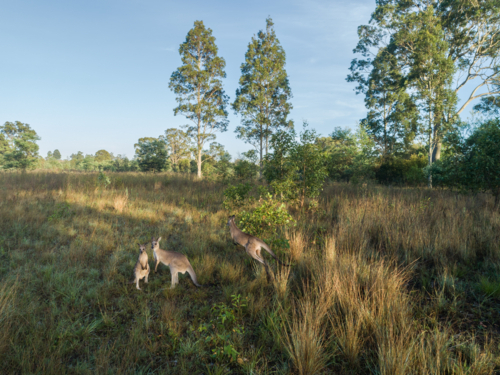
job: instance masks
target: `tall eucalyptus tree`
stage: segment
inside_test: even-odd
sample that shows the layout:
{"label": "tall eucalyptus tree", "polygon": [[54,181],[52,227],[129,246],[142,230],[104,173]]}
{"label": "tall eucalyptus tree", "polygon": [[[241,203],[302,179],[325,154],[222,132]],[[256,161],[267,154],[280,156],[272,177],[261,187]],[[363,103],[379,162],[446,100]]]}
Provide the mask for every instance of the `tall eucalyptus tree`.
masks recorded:
{"label": "tall eucalyptus tree", "polygon": [[287,73],[285,69],[286,59],[286,54],[275,34],[272,19],[268,18],[266,22],[266,31],[261,30],[250,42],[245,57],[245,61],[241,66],[241,76],[239,82],[240,86],[236,92],[236,98],[232,106],[234,110],[242,116],[241,124],[236,130],[238,137],[253,145],[259,152],[259,172],[262,177],[264,153],[267,154],[269,147],[269,140],[274,131],[281,128],[293,128],[293,122],[287,118],[293,105],[289,102],[292,96]]}
{"label": "tall eucalyptus tree", "polygon": [[177,96],[178,105],[174,110],[174,115],[181,114],[192,122],[184,127],[195,145],[195,154],[197,165],[197,177],[202,178],[202,158],[203,148],[209,141],[214,140],[216,131],[226,131],[228,123],[226,107],[229,99],[224,91],[221,79],[226,77],[225,69],[225,60],[217,55],[218,49],[211,29],[205,27],[202,21],[195,21],[194,26],[188,33],[185,42],[181,44],[179,51],[183,65],[172,73],[169,86]]}

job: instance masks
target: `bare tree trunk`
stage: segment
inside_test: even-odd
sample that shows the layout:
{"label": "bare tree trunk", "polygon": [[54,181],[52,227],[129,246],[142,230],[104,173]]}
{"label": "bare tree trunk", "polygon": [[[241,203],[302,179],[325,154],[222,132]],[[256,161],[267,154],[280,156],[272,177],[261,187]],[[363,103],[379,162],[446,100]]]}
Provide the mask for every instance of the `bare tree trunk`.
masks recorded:
{"label": "bare tree trunk", "polygon": [[265,142],[265,155],[269,154],[268,153],[268,129],[269,125],[267,123],[266,125]]}
{"label": "bare tree trunk", "polygon": [[[259,178],[262,178],[263,166],[263,143],[264,133],[263,135],[261,130],[260,137],[260,152],[259,169]],[[262,131],[262,127],[261,125],[261,129]]]}
{"label": "bare tree trunk", "polygon": [[198,148],[197,163],[197,176],[198,178],[202,178],[202,168],[201,170],[202,164],[202,150],[199,146]]}
{"label": "bare tree trunk", "polygon": [[[429,104],[429,136],[428,140],[429,144],[429,153],[428,157],[429,163],[429,167],[433,166],[432,165],[433,148],[432,145],[432,129],[433,131],[432,124],[431,109]],[[429,169],[428,183],[428,187],[432,189],[432,173]]]}
{"label": "bare tree trunk", "polygon": [[442,144],[440,141],[438,142],[437,142],[434,148],[433,154],[432,157],[432,161],[433,163],[440,159]]}
{"label": "bare tree trunk", "polygon": [[385,92],[384,94],[384,132],[384,145],[383,156],[386,156],[387,154],[387,120],[386,111],[385,96]]}

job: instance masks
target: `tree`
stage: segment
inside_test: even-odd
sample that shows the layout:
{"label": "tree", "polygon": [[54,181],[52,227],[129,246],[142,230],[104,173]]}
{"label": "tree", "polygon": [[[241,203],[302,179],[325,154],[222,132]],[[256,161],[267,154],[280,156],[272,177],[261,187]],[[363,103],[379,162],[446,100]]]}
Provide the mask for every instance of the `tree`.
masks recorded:
{"label": "tree", "polygon": [[191,153],[191,146],[189,137],[187,133],[182,130],[174,128],[170,128],[165,131],[165,135],[161,137],[165,141],[169,157],[173,165],[173,170],[177,172],[179,162],[181,159],[189,157]]}
{"label": "tree", "polygon": [[87,154],[84,158],[81,163],[81,165],[85,171],[92,171],[97,169],[98,165],[96,164],[95,157],[96,156]]}
{"label": "tree", "polygon": [[293,121],[286,119],[293,107],[289,101],[292,96],[287,73],[285,69],[286,59],[285,52],[274,32],[272,18],[267,18],[266,23],[266,31],[261,31],[251,39],[245,57],[245,61],[241,66],[241,76],[239,82],[240,86],[236,92],[236,98],[232,106],[234,110],[242,116],[241,125],[235,129],[238,137],[253,145],[259,152],[259,172],[262,177],[264,151],[266,155],[269,147],[269,139],[273,132],[281,128],[293,128]]}
{"label": "tree", "polygon": [[107,161],[111,161],[113,158],[112,154],[107,151],[103,149],[99,150],[95,153],[95,161],[99,163],[105,162]]}
{"label": "tree", "polygon": [[[362,58],[353,60],[348,80],[356,81],[361,85],[356,88],[357,92],[371,79],[367,78],[376,67],[376,62],[380,51],[385,50],[391,53],[391,71],[398,71],[403,75],[399,83],[400,89],[409,94],[415,89],[415,85],[409,85],[408,76],[415,60],[407,58],[417,52],[427,53],[425,49],[419,51],[414,42],[423,43],[422,34],[427,30],[420,30],[420,38],[415,26],[424,25],[424,19],[433,21],[425,23],[431,27],[428,31],[440,40],[439,47],[442,57],[451,61],[455,70],[451,83],[446,80],[440,80],[443,86],[436,91],[452,90],[455,95],[465,87],[472,88],[468,97],[462,104],[455,107],[450,100],[440,108],[441,114],[436,114],[436,118],[444,119],[441,124],[435,123],[437,129],[432,162],[440,158],[442,139],[446,133],[447,129],[439,129],[440,124],[448,127],[458,120],[458,115],[464,111],[470,103],[479,98],[491,98],[500,93],[494,82],[498,80],[500,73],[498,68],[500,60],[500,7],[497,0],[386,0],[378,2],[369,24],[358,27],[359,42],[354,52],[362,54]],[[413,111],[397,111],[402,119],[408,120],[407,114],[413,114]],[[428,119],[428,111],[421,106],[423,113],[421,117]],[[417,38],[401,38],[405,34],[411,34]],[[444,96],[451,100],[452,96],[448,94]],[[412,131],[413,127],[409,126],[408,131]]]}
{"label": "tree", "polygon": [[57,148],[56,150],[54,150],[53,154],[53,158],[57,160],[61,160],[61,156],[62,157],[60,152]]}
{"label": "tree", "polygon": [[135,148],[135,155],[140,169],[145,172],[151,171],[156,172],[160,172],[166,170],[168,166],[168,155],[164,141],[156,138],[147,137],[145,138],[140,138],[134,146]]}
{"label": "tree", "polygon": [[0,168],[3,166],[4,162],[4,157],[6,153],[10,150],[10,146],[4,134],[0,132]]}
{"label": "tree", "polygon": [[[399,33],[396,40],[398,45],[405,49],[406,59],[410,68],[408,78],[410,85],[417,89],[416,97],[419,102],[426,119],[427,125],[424,131],[428,140],[428,163],[431,167],[437,148],[449,126],[449,119],[445,115],[453,111],[456,103],[456,94],[451,88],[455,67],[451,58],[447,53],[449,47],[444,38],[444,33],[439,22],[439,18],[434,14],[434,7],[430,6],[423,12],[409,15],[410,22],[407,23],[411,26]],[[432,187],[432,173],[429,173],[429,187]]]}
{"label": "tree", "polygon": [[225,69],[225,60],[217,55],[218,50],[211,29],[206,29],[202,21],[196,21],[193,28],[189,31],[185,42],[181,44],[179,51],[183,65],[172,73],[169,86],[175,93],[179,104],[174,110],[175,115],[182,114],[195,125],[186,125],[186,132],[194,140],[196,152],[197,176],[202,178],[202,154],[204,145],[215,138],[215,131],[226,131],[228,123],[226,107],[228,98],[223,89],[221,79],[226,77]]}
{"label": "tree", "polygon": [[3,159],[3,168],[7,169],[11,168],[28,169],[33,168],[37,162],[39,146],[36,142],[41,139],[28,123],[26,124],[16,121],[15,123],[7,122],[2,126],[0,126],[0,145],[1,159]]}
{"label": "tree", "polygon": [[[394,45],[380,48],[370,65],[363,61],[353,60],[350,69],[353,73],[347,77],[348,82],[359,82],[355,92],[365,94],[365,105],[368,110],[367,117],[361,120],[366,130],[378,145],[383,156],[408,148],[416,135],[418,124],[418,112],[412,97],[405,91],[404,78],[400,66],[395,55]],[[366,57],[368,52],[359,46],[354,51],[361,52]],[[366,78],[360,71],[369,68]]]}
{"label": "tree", "polygon": [[82,151],[79,151],[75,154],[71,154],[70,157],[70,163],[71,167],[79,170],[85,158]]}
{"label": "tree", "polygon": [[[480,103],[475,106],[473,110],[479,111],[487,115],[496,116],[496,117],[500,116],[500,94],[498,94],[500,91],[500,74],[498,74],[498,77],[492,80],[492,84],[493,88],[491,91],[497,92],[497,94],[482,97]],[[500,66],[498,66],[494,69],[498,72],[500,72]]]}

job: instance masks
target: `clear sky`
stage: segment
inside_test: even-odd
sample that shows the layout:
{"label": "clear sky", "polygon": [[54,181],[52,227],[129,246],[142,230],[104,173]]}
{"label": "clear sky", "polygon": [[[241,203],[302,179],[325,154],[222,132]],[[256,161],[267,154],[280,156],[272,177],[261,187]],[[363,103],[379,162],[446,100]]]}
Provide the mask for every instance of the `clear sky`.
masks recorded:
{"label": "clear sky", "polygon": [[[59,149],[64,158],[78,151],[93,153],[100,149],[133,157],[133,145],[141,137],[157,137],[170,127],[178,127],[188,122],[181,116],[174,116],[175,97],[168,87],[170,75],[181,63],[178,49],[195,20],[203,20],[206,26],[212,29],[219,49],[219,55],[225,58],[227,77],[225,84],[226,93],[234,100],[245,52],[252,36],[265,27],[266,16],[272,16],[276,33],[287,54],[287,69],[293,94],[291,117],[298,126],[304,119],[321,134],[327,135],[337,126],[354,128],[358,120],[365,116],[363,97],[354,93],[354,84],[345,81],[357,39],[357,27],[368,22],[375,5],[375,0],[259,1],[77,0],[3,0],[0,38],[3,54],[0,64],[0,122],[17,121],[29,123],[41,137],[40,154],[45,156],[49,150]],[[217,134],[217,139],[234,156],[253,147],[235,138],[234,130],[241,119],[230,111],[228,132]]]}

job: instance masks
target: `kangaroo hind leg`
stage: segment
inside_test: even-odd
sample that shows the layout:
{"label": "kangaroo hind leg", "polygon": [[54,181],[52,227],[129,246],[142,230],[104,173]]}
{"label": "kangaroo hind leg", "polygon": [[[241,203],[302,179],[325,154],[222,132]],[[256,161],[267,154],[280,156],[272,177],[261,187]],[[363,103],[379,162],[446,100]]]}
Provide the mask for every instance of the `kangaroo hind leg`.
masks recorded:
{"label": "kangaroo hind leg", "polygon": [[170,269],[172,278],[171,287],[171,289],[175,288],[176,284],[178,284],[178,270],[172,267]]}
{"label": "kangaroo hind leg", "polygon": [[267,280],[269,283],[272,279],[270,274],[268,265],[264,258],[262,256],[260,250],[256,250],[250,253],[254,259],[258,261],[264,266],[266,273]]}

